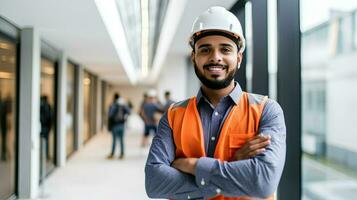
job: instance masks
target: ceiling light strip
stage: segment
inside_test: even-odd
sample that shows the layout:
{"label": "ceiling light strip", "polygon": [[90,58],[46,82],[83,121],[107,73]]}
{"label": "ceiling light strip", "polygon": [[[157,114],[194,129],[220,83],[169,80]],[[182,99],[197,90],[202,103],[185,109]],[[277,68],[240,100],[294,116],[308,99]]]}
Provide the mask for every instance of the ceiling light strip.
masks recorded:
{"label": "ceiling light strip", "polygon": [[127,41],[124,30],[117,7],[115,0],[95,0],[95,3],[104,23],[109,34],[118,56],[123,67],[131,83],[134,84],[136,83],[138,78],[136,73],[134,69],[133,61],[129,50]]}
{"label": "ceiling light strip", "polygon": [[141,0],[141,7],[142,27],[141,31],[142,37],[141,44],[142,62],[141,60],[142,70],[142,76],[145,77],[148,75],[148,69],[149,51],[148,53],[149,45],[149,7],[148,0]]}
{"label": "ceiling light strip", "polygon": [[157,50],[154,57],[153,66],[150,72],[150,76],[148,77],[148,81],[153,84],[157,79],[162,68],[163,63],[165,60],[170,47],[170,45],[176,33],[176,30],[178,26],[182,16],[187,0],[170,0],[169,3],[166,13],[165,20],[162,27],[158,44],[157,49]]}

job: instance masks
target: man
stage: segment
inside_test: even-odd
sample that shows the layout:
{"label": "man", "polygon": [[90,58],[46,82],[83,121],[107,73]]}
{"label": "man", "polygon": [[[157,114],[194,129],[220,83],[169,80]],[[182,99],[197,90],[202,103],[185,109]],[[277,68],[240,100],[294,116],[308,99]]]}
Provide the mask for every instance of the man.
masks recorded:
{"label": "man", "polygon": [[0,92],[0,123],[1,141],[1,159],[2,161],[6,161],[6,155],[7,151],[6,147],[7,137],[7,130],[6,111],[6,107],[5,102],[6,101],[2,102],[1,95],[1,90]]}
{"label": "man", "polygon": [[286,134],[283,113],[279,105],[274,101],[264,96],[246,93],[242,91],[238,83],[233,80],[242,60],[242,56],[245,46],[245,42],[240,23],[234,15],[221,7],[211,7],[200,15],[194,23],[190,43],[193,49],[191,57],[197,76],[201,82],[201,88],[196,97],[174,104],[163,117],[159,123],[158,132],[153,141],[145,168],[146,178],[146,190],[149,197],[154,198],[187,199],[213,199],[218,200],[235,199],[274,199],[273,195],[277,188],[283,169],[285,158],[285,138]]}
{"label": "man", "polygon": [[108,155],[107,159],[113,159],[114,157],[116,145],[116,141],[119,140],[120,142],[120,154],[119,159],[123,159],[125,154],[124,139],[124,134],[125,122],[127,118],[128,115],[130,114],[131,110],[128,105],[125,104],[118,93],[115,93],[114,96],[113,102],[110,107],[109,110],[108,128],[112,133],[112,147],[110,155]]}
{"label": "man", "polygon": [[165,103],[163,107],[163,111],[166,112],[170,106],[171,104],[176,103],[171,99],[171,95],[170,91],[166,91],[164,95],[165,99]]}
{"label": "man", "polygon": [[48,96],[44,95],[40,97],[40,116],[41,130],[40,134],[43,139],[45,140],[46,150],[46,159],[48,160],[50,159],[49,148],[49,137],[52,126],[53,120],[53,112],[50,104],[49,103]]}
{"label": "man", "polygon": [[147,94],[147,100],[143,103],[140,116],[141,115],[145,125],[144,135],[142,141],[142,147],[146,147],[148,145],[149,141],[149,137],[151,132],[155,135],[157,131],[157,124],[158,120],[154,117],[156,113],[161,113],[163,112],[162,107],[157,100],[156,95],[156,91],[154,90],[149,90]]}

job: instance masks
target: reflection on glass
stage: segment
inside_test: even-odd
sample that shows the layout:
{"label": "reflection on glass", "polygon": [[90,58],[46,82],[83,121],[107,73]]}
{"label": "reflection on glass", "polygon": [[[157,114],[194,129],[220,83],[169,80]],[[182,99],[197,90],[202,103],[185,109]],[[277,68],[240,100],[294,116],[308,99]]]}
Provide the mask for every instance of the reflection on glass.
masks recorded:
{"label": "reflection on glass", "polygon": [[75,141],[74,128],[74,120],[73,122],[74,117],[75,95],[74,96],[75,82],[75,67],[73,64],[69,63],[67,67],[67,82],[66,87],[67,95],[67,101],[66,122],[66,155],[69,156],[74,150]]}
{"label": "reflection on glass", "polygon": [[109,98],[115,95],[114,94],[113,88],[109,83],[105,83],[105,89],[104,104],[103,117],[104,123],[107,127],[108,123],[108,117],[107,117],[109,112],[109,108],[112,103],[112,98]]}
{"label": "reflection on glass", "polygon": [[[303,168],[303,200],[326,199],[355,199],[357,195],[357,139],[356,128],[357,96],[355,90],[357,83],[357,65],[355,61],[357,57],[357,49],[355,44],[357,28],[356,24],[357,2],[343,0],[334,5],[332,2],[320,1],[319,7],[327,10],[314,8],[314,4],[319,0],[309,1],[304,0],[301,7],[302,25],[301,51],[302,71],[302,132]],[[312,24],[310,18],[317,23]]]}
{"label": "reflection on glass", "polygon": [[[55,143],[56,139],[55,134],[55,114],[54,109],[56,104],[55,87],[55,63],[42,57],[41,62],[41,80],[40,91],[41,89],[40,116],[41,127],[40,138],[40,169],[41,181],[44,177],[43,176],[47,174],[55,167]],[[45,169],[42,168],[45,162]]]}
{"label": "reflection on glass", "polygon": [[16,69],[17,62],[16,57],[17,48],[16,45],[0,36],[0,199],[6,199],[15,193],[15,169],[16,160],[15,160],[17,152],[15,147],[16,141],[16,133],[15,135],[16,127]]}
{"label": "reflection on glass", "polygon": [[96,107],[97,109],[96,102],[96,78],[91,74],[85,71],[84,72],[83,81],[84,101],[84,110],[83,114],[84,114],[83,134],[84,142],[87,142],[95,133],[96,135]]}
{"label": "reflection on glass", "polygon": [[83,86],[84,96],[84,115],[83,134],[84,142],[87,142],[90,138],[91,134],[90,133],[90,129],[91,119],[90,115],[91,109],[90,110],[91,102],[91,95],[92,97],[91,90],[91,76],[88,72],[84,72]]}

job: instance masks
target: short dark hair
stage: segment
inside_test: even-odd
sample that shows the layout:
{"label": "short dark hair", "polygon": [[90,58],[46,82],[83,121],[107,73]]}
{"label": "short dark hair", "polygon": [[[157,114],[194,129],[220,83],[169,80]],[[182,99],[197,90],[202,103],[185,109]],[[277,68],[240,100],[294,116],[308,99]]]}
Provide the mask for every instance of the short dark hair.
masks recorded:
{"label": "short dark hair", "polygon": [[164,94],[166,95],[164,96],[169,96],[170,95],[170,91],[166,91]]}
{"label": "short dark hair", "polygon": [[119,97],[120,99],[120,97],[119,93],[115,93],[114,96],[114,100],[117,100]]}
{"label": "short dark hair", "polygon": [[47,102],[48,100],[48,96],[46,95],[42,95],[40,98],[41,100]]}

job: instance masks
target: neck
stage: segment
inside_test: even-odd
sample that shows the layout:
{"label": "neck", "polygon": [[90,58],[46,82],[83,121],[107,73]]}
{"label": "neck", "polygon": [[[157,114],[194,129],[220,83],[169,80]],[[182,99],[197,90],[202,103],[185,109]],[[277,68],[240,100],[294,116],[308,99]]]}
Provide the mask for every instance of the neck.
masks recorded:
{"label": "neck", "polygon": [[234,88],[234,82],[233,79],[229,86],[225,87],[227,88],[219,89],[215,89],[207,88],[206,86],[202,85],[202,90],[204,94],[208,99],[212,105],[216,107],[222,98],[226,96],[231,93],[231,92]]}

